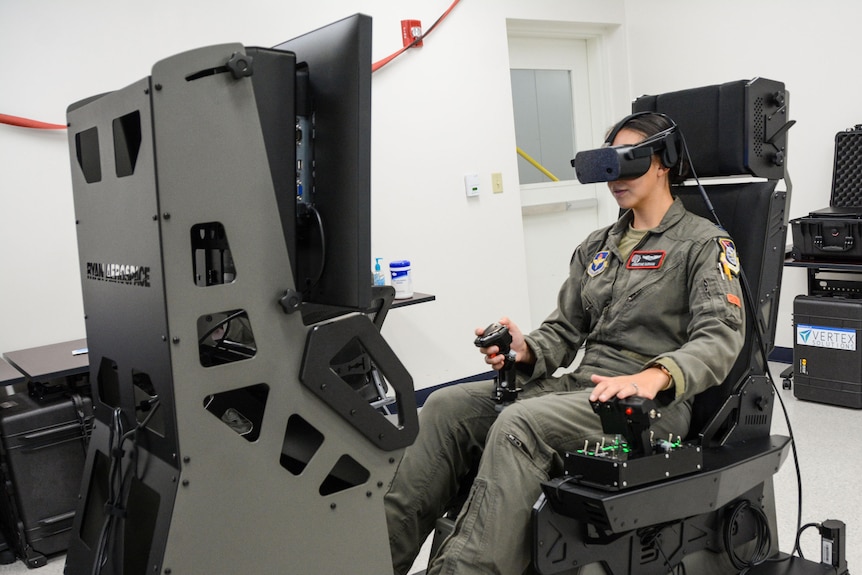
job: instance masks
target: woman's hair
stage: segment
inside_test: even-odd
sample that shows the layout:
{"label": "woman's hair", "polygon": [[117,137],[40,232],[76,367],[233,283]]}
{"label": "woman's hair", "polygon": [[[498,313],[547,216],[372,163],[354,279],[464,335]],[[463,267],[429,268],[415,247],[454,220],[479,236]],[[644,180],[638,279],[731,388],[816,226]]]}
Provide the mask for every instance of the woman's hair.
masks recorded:
{"label": "woman's hair", "polygon": [[674,122],[664,114],[652,113],[634,114],[624,119],[610,131],[608,138],[610,138],[622,129],[628,129],[643,134],[645,139],[665,131],[675,130],[676,134],[669,134],[668,138],[673,138],[676,149],[676,158],[672,165],[667,165],[662,154],[658,153],[659,158],[666,167],[670,168],[669,175],[670,184],[678,184],[682,182],[689,176],[690,168],[687,151],[684,144],[683,136]]}

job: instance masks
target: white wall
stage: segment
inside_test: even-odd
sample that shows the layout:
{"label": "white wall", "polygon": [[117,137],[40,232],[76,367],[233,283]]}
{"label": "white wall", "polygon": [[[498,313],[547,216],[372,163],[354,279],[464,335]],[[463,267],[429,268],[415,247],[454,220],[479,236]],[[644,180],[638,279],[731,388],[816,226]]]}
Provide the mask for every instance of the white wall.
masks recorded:
{"label": "white wall", "polygon": [[[637,96],[757,77],[783,81],[790,93],[790,117],[798,122],[789,132],[788,168],[793,185],[790,212],[790,218],[799,217],[829,204],[833,168],[834,136],[838,132],[862,122],[862,106],[859,95],[862,90],[862,76],[858,72],[858,52],[852,45],[862,13],[862,4],[849,0],[831,0],[814,6],[807,0],[785,0],[779,3],[730,0],[715,2],[683,0],[626,0],[626,14],[632,93]],[[795,295],[806,293],[806,273],[798,268],[785,268],[776,345],[793,347],[792,304]]]}
{"label": "white wall", "polygon": [[[383,331],[421,388],[485,371],[481,358],[472,345],[472,330],[507,314],[516,319],[529,316],[506,42],[506,19],[620,25],[624,16],[625,0],[463,0],[420,49],[412,50],[373,75],[373,178],[373,255],[386,259],[410,258],[414,265],[414,288],[437,295],[438,301],[392,312]],[[270,46],[359,11],[374,17],[373,59],[381,59],[401,47],[400,19],[421,19],[426,29],[451,3],[447,0],[406,3],[398,0],[319,0],[295,9],[296,3],[271,0],[248,0],[242,3],[160,0],[144,2],[33,0],[0,2],[0,50],[6,55],[0,87],[0,113],[63,124],[68,104],[96,94],[119,89],[147,75],[157,60],[204,45],[236,41],[253,46]],[[0,125],[0,316],[0,352],[85,337],[67,146],[65,132],[44,132]],[[619,31],[609,36],[605,82],[615,88],[609,100],[613,117],[624,113],[631,98],[625,74],[625,37]],[[485,192],[471,201],[464,194],[463,175],[480,173]],[[505,193],[490,193],[490,173],[503,173]]]}
{"label": "white wall", "polygon": [[[831,0],[828,10],[812,10],[804,0],[771,3],[730,0],[720,3],[684,0],[532,0],[463,0],[420,50],[412,50],[373,75],[373,255],[387,260],[405,257],[413,260],[416,290],[436,294],[438,301],[390,313],[384,333],[421,388],[485,371],[472,345],[472,329],[507,314],[516,319],[529,317],[528,299],[510,101],[506,31],[506,19],[608,25],[603,83],[609,90],[607,120],[623,115],[634,96],[760,76],[783,81],[791,92],[791,117],[799,121],[791,131],[789,166],[794,186],[790,214],[793,218],[829,204],[834,134],[861,121],[857,100],[862,76],[854,72],[856,56],[849,46],[862,6],[850,0]],[[230,41],[267,47],[358,11],[374,17],[373,58],[377,60],[400,48],[400,19],[421,19],[426,28],[451,4],[448,0],[410,5],[394,0],[321,0],[311,9],[292,9],[287,2],[250,0],[237,9],[225,3],[160,0],[135,4],[98,0],[75,2],[35,0],[0,3],[0,47],[7,56],[0,86],[0,112],[63,124],[67,105],[82,98],[123,87],[149,74],[156,60],[199,46]],[[45,132],[0,125],[0,312],[5,329],[0,330],[0,352],[85,336],[65,131]],[[803,270],[786,268],[777,344],[792,348],[792,298],[806,289]],[[479,199],[467,200],[463,188],[463,175],[479,173],[485,190]],[[491,172],[503,172],[505,194],[490,194]]]}

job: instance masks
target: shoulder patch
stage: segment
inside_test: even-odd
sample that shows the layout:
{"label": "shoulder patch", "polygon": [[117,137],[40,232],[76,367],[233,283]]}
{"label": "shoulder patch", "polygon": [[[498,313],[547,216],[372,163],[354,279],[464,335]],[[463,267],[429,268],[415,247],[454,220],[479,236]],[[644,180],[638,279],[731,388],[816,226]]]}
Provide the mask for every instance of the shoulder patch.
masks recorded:
{"label": "shoulder patch", "polygon": [[590,277],[594,277],[604,271],[607,259],[610,252],[607,250],[603,250],[596,254],[593,259],[587,270],[587,272]]}
{"label": "shoulder patch", "polygon": [[719,238],[718,241],[721,251],[719,255],[719,262],[722,268],[723,273],[728,276],[738,276],[740,272],[740,260],[734,242],[729,238]]}

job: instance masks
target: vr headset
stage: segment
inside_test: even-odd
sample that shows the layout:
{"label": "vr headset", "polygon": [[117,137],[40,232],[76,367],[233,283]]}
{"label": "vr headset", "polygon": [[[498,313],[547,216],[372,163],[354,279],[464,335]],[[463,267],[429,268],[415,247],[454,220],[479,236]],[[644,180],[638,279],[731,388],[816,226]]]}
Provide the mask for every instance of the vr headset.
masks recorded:
{"label": "vr headset", "polygon": [[669,117],[662,115],[671,123],[670,127],[634,145],[610,146],[617,134],[634,118],[655,112],[641,112],[631,115],[620,121],[609,134],[603,147],[577,153],[571,164],[575,169],[577,179],[583,184],[639,178],[647,172],[651,164],[652,154],[658,154],[664,166],[669,168],[675,166],[680,158],[680,139],[678,127]]}

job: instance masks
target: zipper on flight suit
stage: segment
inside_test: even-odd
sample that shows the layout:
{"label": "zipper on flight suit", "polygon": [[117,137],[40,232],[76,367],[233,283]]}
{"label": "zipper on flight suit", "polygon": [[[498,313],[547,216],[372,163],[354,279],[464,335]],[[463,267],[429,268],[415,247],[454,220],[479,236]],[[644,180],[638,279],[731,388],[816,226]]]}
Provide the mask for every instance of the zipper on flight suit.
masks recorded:
{"label": "zipper on flight suit", "polygon": [[[629,253],[626,259],[630,258],[632,253],[633,253],[641,247],[653,233],[649,230],[641,239],[632,249]],[[636,298],[643,290],[644,288],[642,287],[633,293],[628,295],[626,301],[630,302]]]}

